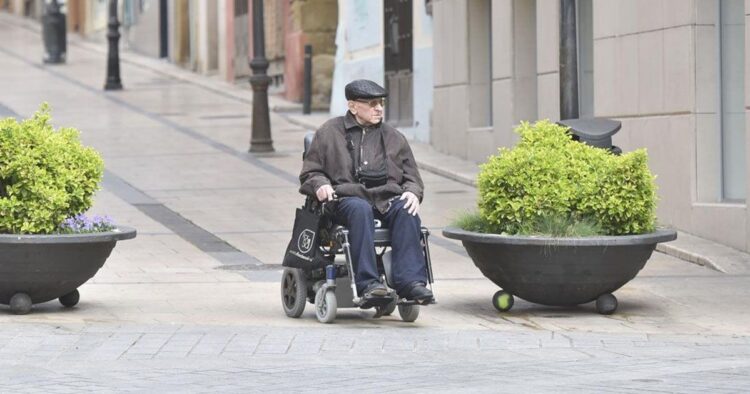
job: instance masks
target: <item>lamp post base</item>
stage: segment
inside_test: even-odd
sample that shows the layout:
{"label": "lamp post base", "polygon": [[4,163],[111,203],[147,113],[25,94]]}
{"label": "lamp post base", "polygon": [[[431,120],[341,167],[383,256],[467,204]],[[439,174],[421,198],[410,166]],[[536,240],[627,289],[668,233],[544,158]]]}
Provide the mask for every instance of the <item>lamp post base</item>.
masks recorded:
{"label": "lamp post base", "polygon": [[123,87],[120,81],[107,81],[104,86],[104,90],[121,90],[124,88]]}
{"label": "lamp post base", "polygon": [[250,77],[250,81],[253,91],[253,104],[251,138],[249,152],[253,153],[274,152],[272,142],[267,90],[271,80],[270,76],[262,75],[254,75]]}
{"label": "lamp post base", "polygon": [[43,59],[43,63],[46,64],[63,64],[65,63],[65,59],[64,55],[62,56],[45,56]]}
{"label": "lamp post base", "polygon": [[265,141],[251,141],[251,145],[249,151],[251,153],[266,153],[275,152],[271,140],[267,140]]}

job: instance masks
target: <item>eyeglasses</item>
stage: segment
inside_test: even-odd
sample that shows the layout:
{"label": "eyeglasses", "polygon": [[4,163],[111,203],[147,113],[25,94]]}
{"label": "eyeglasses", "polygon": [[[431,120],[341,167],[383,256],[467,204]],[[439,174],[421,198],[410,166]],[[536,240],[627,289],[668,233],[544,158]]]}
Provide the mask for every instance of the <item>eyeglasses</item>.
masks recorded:
{"label": "eyeglasses", "polygon": [[375,99],[368,100],[358,99],[353,101],[355,101],[369,105],[369,107],[374,108],[380,105],[384,107],[386,102],[385,98],[379,98]]}

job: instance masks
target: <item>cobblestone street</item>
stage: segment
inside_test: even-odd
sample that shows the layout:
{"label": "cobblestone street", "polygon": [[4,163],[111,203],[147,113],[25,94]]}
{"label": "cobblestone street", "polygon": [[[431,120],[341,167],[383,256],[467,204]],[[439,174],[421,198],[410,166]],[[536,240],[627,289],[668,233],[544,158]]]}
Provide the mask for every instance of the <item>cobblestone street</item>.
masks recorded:
{"label": "cobblestone street", "polygon": [[542,391],[575,392],[738,392],[750,385],[750,341],[747,337],[640,334],[606,334],[536,330],[505,331],[385,328],[331,327],[306,328],[173,326],[130,326],[106,327],[91,325],[76,328],[14,325],[3,329],[9,336],[2,340],[0,353],[6,361],[0,375],[5,389],[23,391],[33,386],[41,392],[78,392],[83,390],[148,391],[156,387],[169,391],[208,391],[212,392],[287,391],[381,392],[386,391],[531,392]]}

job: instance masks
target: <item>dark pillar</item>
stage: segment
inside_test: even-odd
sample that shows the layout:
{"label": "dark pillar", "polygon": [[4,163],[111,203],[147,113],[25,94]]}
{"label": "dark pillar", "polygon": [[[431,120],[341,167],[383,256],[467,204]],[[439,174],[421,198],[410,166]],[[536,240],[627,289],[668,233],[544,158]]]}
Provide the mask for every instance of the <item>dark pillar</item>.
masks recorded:
{"label": "dark pillar", "polygon": [[268,102],[268,89],[271,79],[267,74],[269,63],[265,57],[264,38],[263,0],[253,0],[253,48],[254,56],[250,64],[253,74],[250,78],[250,81],[253,91],[252,125],[250,147],[249,152],[270,152],[274,151],[272,143]]}
{"label": "dark pillar", "polygon": [[560,7],[560,47],[559,51],[560,93],[560,119],[573,119],[579,117],[578,94],[577,36],[576,25],[576,11],[575,0],[561,0]]}
{"label": "dark pillar", "polygon": [[312,78],[312,46],[308,44],[304,46],[304,79],[303,102],[303,114],[310,114],[311,112]]}
{"label": "dark pillar", "polygon": [[109,44],[108,51],[107,74],[104,90],[121,90],[123,87],[120,78],[119,55],[118,43],[120,38],[119,27],[120,24],[117,18],[117,0],[110,0],[109,5],[109,16],[107,36]]}
{"label": "dark pillar", "polygon": [[159,14],[160,48],[160,58],[164,58],[168,57],[168,7],[167,0],[159,0]]}
{"label": "dark pillar", "polygon": [[60,7],[57,0],[53,0],[48,4],[42,17],[42,30],[43,42],[45,47],[46,55],[43,60],[44,63],[53,64],[64,63],[66,54],[66,15],[60,12]]}

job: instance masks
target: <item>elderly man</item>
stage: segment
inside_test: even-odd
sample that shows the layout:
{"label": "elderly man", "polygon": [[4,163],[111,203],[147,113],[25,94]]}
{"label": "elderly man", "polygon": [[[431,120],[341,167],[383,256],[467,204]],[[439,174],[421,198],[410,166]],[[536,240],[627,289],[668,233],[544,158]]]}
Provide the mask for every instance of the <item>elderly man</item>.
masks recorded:
{"label": "elderly man", "polygon": [[420,243],[421,222],[418,214],[423,193],[423,184],[408,142],[399,131],[383,122],[386,90],[370,80],[355,80],[344,87],[349,111],[343,116],[326,121],[317,131],[304,161],[300,177],[302,193],[317,197],[318,201],[329,201],[338,198],[334,211],[334,220],[348,228],[357,289],[361,297],[385,297],[388,291],[379,278],[374,247],[375,218],[391,231],[394,288],[401,297],[424,303],[430,302],[434,294],[426,287],[427,279],[425,262]]}

